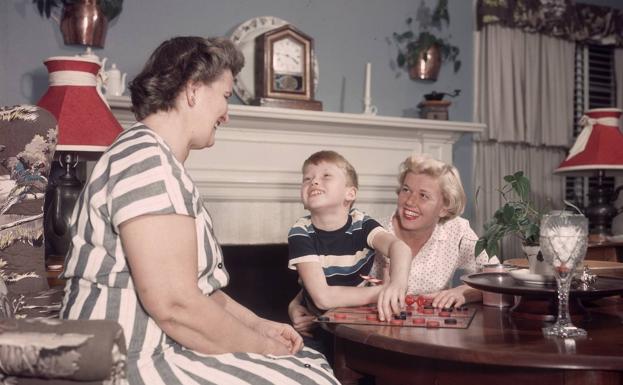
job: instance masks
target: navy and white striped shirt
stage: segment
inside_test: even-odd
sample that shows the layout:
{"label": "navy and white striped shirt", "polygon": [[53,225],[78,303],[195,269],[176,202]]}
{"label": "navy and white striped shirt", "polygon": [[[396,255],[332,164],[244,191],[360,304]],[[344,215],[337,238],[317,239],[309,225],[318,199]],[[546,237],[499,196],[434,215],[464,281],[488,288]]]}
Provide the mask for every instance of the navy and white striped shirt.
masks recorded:
{"label": "navy and white striped shirt", "polygon": [[[289,257],[288,267],[296,270],[296,264],[304,262],[315,262],[320,263],[329,286],[363,286],[367,282],[360,276],[369,274],[375,259],[375,251],[372,245],[372,240],[380,231],[386,231],[378,222],[357,209],[351,208],[346,224],[340,229],[332,231],[324,231],[315,227],[311,221],[311,215],[300,218],[290,230],[288,235]],[[311,305],[310,299],[305,289],[304,296],[307,304]]]}

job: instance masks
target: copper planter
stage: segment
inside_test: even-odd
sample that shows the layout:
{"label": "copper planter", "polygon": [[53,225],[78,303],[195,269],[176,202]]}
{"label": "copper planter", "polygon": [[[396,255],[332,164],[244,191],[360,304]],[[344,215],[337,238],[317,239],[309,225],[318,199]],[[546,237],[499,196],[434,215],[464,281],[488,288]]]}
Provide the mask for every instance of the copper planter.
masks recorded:
{"label": "copper planter", "polygon": [[433,44],[428,49],[420,51],[417,58],[416,64],[409,69],[409,75],[412,80],[427,80],[436,81],[441,65],[441,55],[439,46],[437,44]]}
{"label": "copper planter", "polygon": [[60,25],[65,45],[85,45],[94,47],[103,48],[107,29],[107,20],[96,0],[81,0],[65,5]]}

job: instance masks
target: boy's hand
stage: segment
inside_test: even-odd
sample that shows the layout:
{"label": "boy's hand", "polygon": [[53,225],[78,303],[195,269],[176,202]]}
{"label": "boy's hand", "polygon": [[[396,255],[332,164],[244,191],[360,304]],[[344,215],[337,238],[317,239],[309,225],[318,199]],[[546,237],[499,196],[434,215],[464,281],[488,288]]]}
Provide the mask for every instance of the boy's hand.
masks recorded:
{"label": "boy's hand", "polygon": [[308,337],[312,337],[311,330],[316,326],[313,321],[316,317],[308,311],[308,309],[300,304],[301,303],[291,302],[288,308],[288,313],[291,320],[293,328],[299,333],[304,336]]}
{"label": "boy's hand", "polygon": [[379,320],[384,321],[390,320],[393,314],[399,314],[402,309],[405,305],[406,285],[400,285],[394,281],[383,287],[379,295],[377,306],[379,314]]}

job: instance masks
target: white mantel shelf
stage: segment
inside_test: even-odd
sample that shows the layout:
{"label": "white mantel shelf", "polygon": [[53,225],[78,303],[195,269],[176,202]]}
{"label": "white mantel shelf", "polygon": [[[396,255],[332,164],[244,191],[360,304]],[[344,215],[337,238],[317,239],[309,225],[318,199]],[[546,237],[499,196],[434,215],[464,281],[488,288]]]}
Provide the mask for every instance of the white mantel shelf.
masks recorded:
{"label": "white mantel shelf", "polygon": [[[359,114],[264,107],[241,105],[229,105],[230,125],[238,128],[263,129],[306,131],[317,133],[333,133],[338,132],[349,135],[391,136],[404,137],[422,137],[428,135],[452,138],[464,133],[480,133],[486,125],[480,123],[447,121]],[[130,101],[128,97],[121,97],[107,97],[108,102],[115,115],[125,128],[136,120],[130,110]]]}
{"label": "white mantel shelf", "polygon": [[[452,147],[462,134],[481,132],[485,126],[478,123],[458,122],[330,112],[274,108],[240,105],[229,105],[229,123],[219,128],[215,146],[209,149],[192,151],[185,165],[195,181],[214,220],[216,234],[222,244],[262,244],[286,242],[287,231],[297,218],[306,213],[299,202],[300,168],[304,160],[315,151],[326,149],[338,151],[352,163],[359,174],[360,188],[356,205],[380,220],[390,214],[395,204],[396,177],[399,163],[412,153],[427,153],[452,164]],[[109,97],[108,101],[115,116],[125,129],[135,122],[128,97]]]}

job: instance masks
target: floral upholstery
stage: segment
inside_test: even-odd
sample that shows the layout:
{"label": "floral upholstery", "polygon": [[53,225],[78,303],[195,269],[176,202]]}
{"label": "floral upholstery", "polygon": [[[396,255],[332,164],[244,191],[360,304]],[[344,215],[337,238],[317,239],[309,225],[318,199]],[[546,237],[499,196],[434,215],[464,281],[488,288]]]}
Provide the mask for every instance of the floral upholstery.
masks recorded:
{"label": "floral upholstery", "polygon": [[58,319],[58,313],[63,292],[61,287],[49,288],[46,277],[44,241],[44,199],[47,186],[51,159],[56,145],[56,119],[47,111],[35,106],[0,107],[0,385],[52,383],[59,384],[124,384],[126,346],[122,329],[116,322],[105,320],[90,321],[86,320],[67,321]]}
{"label": "floral upholstery", "polygon": [[0,109],[0,135],[2,139],[0,149],[0,275],[7,283],[13,293],[26,293],[37,292],[48,288],[45,272],[43,244],[43,204],[51,158],[56,141],[56,121],[50,113],[33,106],[18,106]]}

